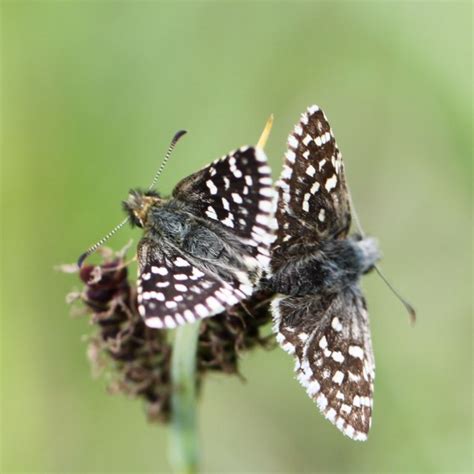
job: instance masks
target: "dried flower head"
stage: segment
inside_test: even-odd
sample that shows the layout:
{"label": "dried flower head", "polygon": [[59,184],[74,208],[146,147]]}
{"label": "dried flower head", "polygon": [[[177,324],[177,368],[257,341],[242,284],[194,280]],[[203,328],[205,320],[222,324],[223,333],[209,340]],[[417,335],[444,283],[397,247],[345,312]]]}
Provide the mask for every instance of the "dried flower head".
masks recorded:
{"label": "dried flower head", "polygon": [[[144,400],[149,421],[167,422],[170,417],[172,391],[170,369],[172,347],[169,341],[167,331],[147,327],[138,313],[135,286],[130,284],[123,251],[116,254],[104,249],[101,253],[103,261],[100,265],[85,265],[79,271],[79,276],[84,284],[83,291],[69,295],[68,301],[81,301],[90,317],[96,331],[90,337],[87,351],[94,373],[99,374],[107,368],[113,377],[108,389],[112,393],[121,393]],[[238,366],[240,353],[258,347],[271,347],[268,337],[262,336],[262,328],[270,322],[269,305],[269,294],[258,292],[243,304],[236,305],[224,313],[203,320],[201,324],[196,357],[197,361],[196,382],[199,387],[207,371],[241,375]],[[71,271],[68,266],[62,270]]]}
{"label": "dried flower head", "polygon": [[202,321],[198,344],[198,372],[204,372],[208,370],[223,372],[229,374],[239,374],[238,366],[239,356],[243,352],[259,346],[265,348],[272,348],[271,336],[262,336],[262,328],[270,322],[269,307],[269,294],[262,292],[257,292],[242,304],[237,304],[225,312],[211,318],[207,318]]}

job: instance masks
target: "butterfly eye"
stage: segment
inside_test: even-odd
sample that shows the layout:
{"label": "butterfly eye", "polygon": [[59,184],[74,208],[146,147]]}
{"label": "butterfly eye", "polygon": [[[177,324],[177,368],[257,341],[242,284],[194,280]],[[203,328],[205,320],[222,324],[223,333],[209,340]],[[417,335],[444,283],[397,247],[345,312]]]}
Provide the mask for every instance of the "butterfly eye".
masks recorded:
{"label": "butterfly eye", "polygon": [[132,227],[136,227],[143,228],[143,225],[141,221],[137,216],[135,212],[131,211],[133,212],[130,212],[130,220]]}
{"label": "butterfly eye", "polygon": [[122,202],[123,209],[128,216],[130,220],[132,227],[136,226],[142,228],[143,226],[142,221],[140,218],[139,213],[142,212],[143,206],[143,195],[137,191],[133,190],[129,194],[127,200]]}

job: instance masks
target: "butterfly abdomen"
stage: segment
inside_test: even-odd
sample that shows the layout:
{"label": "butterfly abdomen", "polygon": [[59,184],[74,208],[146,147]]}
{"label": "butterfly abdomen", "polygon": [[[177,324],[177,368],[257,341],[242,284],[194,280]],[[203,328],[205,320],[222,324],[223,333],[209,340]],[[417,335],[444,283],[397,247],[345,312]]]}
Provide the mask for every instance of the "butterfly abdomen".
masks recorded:
{"label": "butterfly abdomen", "polygon": [[321,244],[320,248],[307,254],[302,258],[297,257],[286,261],[273,275],[267,282],[265,286],[277,293],[294,296],[316,295],[321,296],[338,292],[349,286],[356,284],[363,273],[369,271],[380,257],[379,251],[375,240],[370,238],[358,240],[354,238],[339,240],[330,240]]}

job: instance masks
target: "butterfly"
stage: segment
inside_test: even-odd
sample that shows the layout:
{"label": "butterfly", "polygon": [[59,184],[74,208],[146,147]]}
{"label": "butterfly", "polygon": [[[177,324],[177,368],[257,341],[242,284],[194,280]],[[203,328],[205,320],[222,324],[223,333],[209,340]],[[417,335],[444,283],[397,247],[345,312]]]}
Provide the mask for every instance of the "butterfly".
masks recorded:
{"label": "butterfly", "polygon": [[366,302],[359,286],[360,277],[371,270],[380,257],[376,240],[349,234],[351,219],[350,198],[344,174],[344,165],[331,128],[322,110],[316,106],[310,106],[302,115],[288,139],[288,147],[281,176],[276,186],[278,190],[278,204],[276,216],[278,224],[277,236],[272,249],[271,275],[265,285],[277,294],[271,305],[274,332],[281,347],[295,358],[295,371],[299,381],[327,419],[346,435],[355,440],[366,440],[371,423],[375,368]]}
{"label": "butterfly", "polygon": [[269,249],[274,237],[275,222],[274,217],[275,197],[267,159],[262,149],[250,147],[243,147],[217,160],[178,183],[169,199],[162,198],[156,191],[132,190],[123,205],[133,224],[144,229],[144,234],[138,245],[137,253],[138,263],[137,298],[139,312],[148,326],[158,328],[173,328],[181,324],[217,314],[250,296],[262,272],[270,262]]}
{"label": "butterfly", "polygon": [[[207,166],[180,181],[167,199],[151,188],[147,190],[132,189],[122,205],[128,217],[105,237],[80,257],[79,264],[126,222],[143,229],[143,236],[138,244],[137,308],[146,325],[153,328],[172,328],[223,312],[251,295],[262,273],[270,264],[270,247],[275,238],[275,223],[276,197],[266,156],[262,148],[244,146],[214,161]],[[186,132],[182,131],[175,135],[164,161],[155,178],[154,183],[176,142]]]}

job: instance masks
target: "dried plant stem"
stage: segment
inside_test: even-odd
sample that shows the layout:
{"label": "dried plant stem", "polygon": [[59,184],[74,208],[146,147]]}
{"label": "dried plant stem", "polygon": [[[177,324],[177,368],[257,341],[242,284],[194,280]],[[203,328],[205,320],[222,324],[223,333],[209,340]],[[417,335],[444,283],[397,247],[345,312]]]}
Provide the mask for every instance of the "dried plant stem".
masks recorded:
{"label": "dried plant stem", "polygon": [[172,364],[172,382],[173,386],[172,401],[172,413],[170,439],[170,460],[174,470],[178,474],[193,474],[198,472],[199,454],[196,407],[196,355],[199,330],[199,322],[178,327],[173,347]]}

